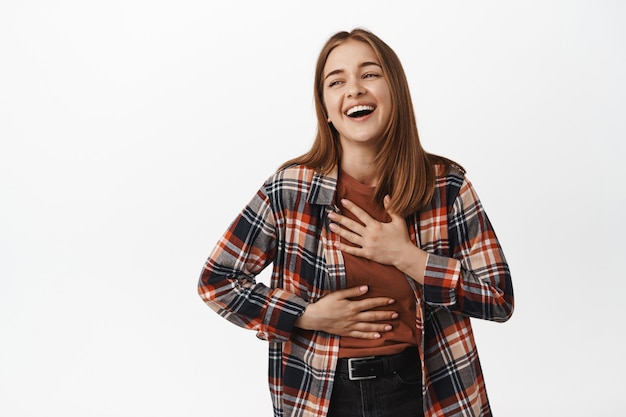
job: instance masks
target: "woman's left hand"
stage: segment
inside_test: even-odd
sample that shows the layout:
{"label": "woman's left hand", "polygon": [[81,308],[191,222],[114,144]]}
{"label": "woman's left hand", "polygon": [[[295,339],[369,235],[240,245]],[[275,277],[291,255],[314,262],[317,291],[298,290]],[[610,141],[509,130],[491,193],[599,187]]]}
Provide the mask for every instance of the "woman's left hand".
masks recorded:
{"label": "woman's left hand", "polygon": [[[353,246],[339,242],[334,245],[343,252],[377,262],[381,264],[392,265],[420,284],[424,284],[424,272],[428,257],[427,253],[413,244],[410,239],[404,217],[397,214],[387,211],[392,221],[387,223],[378,221],[370,216],[362,209],[350,201],[343,199],[342,203],[344,207],[353,213],[363,224],[336,213],[329,213],[329,217],[333,222],[329,227],[347,241],[357,246]],[[384,200],[385,209],[387,209],[390,199],[387,195]]]}
{"label": "woman's left hand", "polygon": [[[348,200],[343,199],[341,204],[351,212],[361,221],[363,225],[345,216],[332,212],[328,215],[333,222],[330,226],[333,231],[349,242],[353,243],[357,247],[342,243],[337,243],[336,247],[346,253],[368,259],[385,265],[395,265],[397,261],[406,251],[408,247],[415,247],[410,240],[404,218],[388,211],[392,222],[384,223],[373,218],[357,205]],[[384,199],[385,209],[389,202],[389,195]]]}

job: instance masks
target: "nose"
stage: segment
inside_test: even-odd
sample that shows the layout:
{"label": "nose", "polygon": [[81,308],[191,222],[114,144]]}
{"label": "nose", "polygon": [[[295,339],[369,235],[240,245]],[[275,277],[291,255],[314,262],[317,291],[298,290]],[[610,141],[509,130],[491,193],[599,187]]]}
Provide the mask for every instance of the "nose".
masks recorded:
{"label": "nose", "polygon": [[363,95],[365,92],[365,90],[359,79],[358,79],[351,82],[350,83],[346,91],[348,97],[357,97]]}

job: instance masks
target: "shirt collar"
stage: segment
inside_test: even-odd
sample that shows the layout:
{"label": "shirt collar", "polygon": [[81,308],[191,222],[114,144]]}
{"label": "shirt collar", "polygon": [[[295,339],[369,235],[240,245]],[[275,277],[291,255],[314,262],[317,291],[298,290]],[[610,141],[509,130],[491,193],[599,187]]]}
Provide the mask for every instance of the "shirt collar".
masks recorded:
{"label": "shirt collar", "polygon": [[337,185],[338,168],[335,166],[330,173],[325,175],[318,172],[315,173],[313,177],[310,190],[307,197],[307,202],[312,204],[325,205],[332,205]]}

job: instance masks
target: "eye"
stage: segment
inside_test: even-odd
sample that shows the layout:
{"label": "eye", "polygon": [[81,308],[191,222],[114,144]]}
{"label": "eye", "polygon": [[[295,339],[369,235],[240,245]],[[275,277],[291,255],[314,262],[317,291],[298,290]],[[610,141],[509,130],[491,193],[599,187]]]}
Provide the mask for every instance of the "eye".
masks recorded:
{"label": "eye", "polygon": [[365,79],[370,78],[376,78],[380,76],[380,74],[376,73],[367,73],[365,74],[361,77]]}
{"label": "eye", "polygon": [[330,87],[332,87],[342,84],[342,81],[340,80],[333,80],[327,85]]}

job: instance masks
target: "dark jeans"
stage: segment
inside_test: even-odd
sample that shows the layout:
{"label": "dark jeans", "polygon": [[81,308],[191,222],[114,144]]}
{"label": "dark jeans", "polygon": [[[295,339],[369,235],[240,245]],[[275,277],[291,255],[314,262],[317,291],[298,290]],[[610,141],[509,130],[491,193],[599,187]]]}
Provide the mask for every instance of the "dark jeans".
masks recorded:
{"label": "dark jeans", "polygon": [[335,378],[328,417],[423,417],[423,405],[421,381],[421,368],[418,358],[414,364],[397,370],[391,375],[364,380],[350,380],[348,375],[344,373],[338,373]]}

